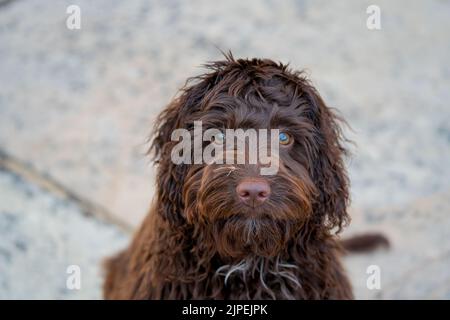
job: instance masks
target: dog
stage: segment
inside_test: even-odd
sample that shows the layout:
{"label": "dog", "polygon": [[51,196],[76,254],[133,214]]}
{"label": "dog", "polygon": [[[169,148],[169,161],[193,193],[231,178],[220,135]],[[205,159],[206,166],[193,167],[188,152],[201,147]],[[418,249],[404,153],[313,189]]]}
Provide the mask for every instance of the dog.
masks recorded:
{"label": "dog", "polygon": [[[339,257],[345,252],[338,235],[350,220],[347,210],[349,202],[349,181],[344,164],[344,158],[347,153],[341,127],[342,120],[333,109],[329,108],[303,72],[291,70],[289,66],[266,59],[235,59],[230,52],[223,60],[206,64],[207,72],[188,80],[179,94],[158,117],[150,148],[157,166],[157,192],[150,211],[128,248],[106,262],[106,279],[104,285],[104,298],[109,299],[353,299],[352,288]],[[260,175],[261,164],[229,164],[225,163],[175,164],[171,159],[176,144],[171,133],[178,129],[184,129],[191,133],[195,121],[201,121],[204,128],[223,130],[231,128],[278,129],[278,171],[272,175]],[[358,247],[357,243],[349,241],[350,247]],[[375,235],[369,242],[380,240]]]}

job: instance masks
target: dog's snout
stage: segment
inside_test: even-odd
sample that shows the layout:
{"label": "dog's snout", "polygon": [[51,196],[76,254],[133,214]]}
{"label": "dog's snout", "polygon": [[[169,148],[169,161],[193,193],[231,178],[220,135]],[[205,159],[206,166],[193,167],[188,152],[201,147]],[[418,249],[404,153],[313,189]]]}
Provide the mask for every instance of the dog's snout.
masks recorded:
{"label": "dog's snout", "polygon": [[245,179],[240,182],[236,188],[237,196],[246,204],[255,207],[261,204],[266,200],[267,200],[270,195],[271,190],[269,184],[266,180],[262,179]]}

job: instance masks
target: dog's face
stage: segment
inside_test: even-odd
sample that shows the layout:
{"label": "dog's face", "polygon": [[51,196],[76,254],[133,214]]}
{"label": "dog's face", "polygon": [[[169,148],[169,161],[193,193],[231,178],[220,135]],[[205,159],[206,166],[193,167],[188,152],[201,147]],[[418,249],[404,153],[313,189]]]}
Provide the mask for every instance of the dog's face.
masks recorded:
{"label": "dog's face", "polygon": [[[232,153],[233,164],[203,164],[190,166],[184,184],[183,195],[187,218],[190,223],[197,223],[200,219],[205,224],[212,226],[214,236],[220,252],[228,256],[242,256],[248,254],[267,256],[273,255],[283,247],[290,237],[292,231],[297,229],[311,214],[312,206],[311,201],[316,190],[311,177],[308,172],[308,152],[314,149],[314,125],[302,114],[309,108],[304,101],[299,101],[300,105],[275,105],[256,99],[253,104],[238,97],[230,97],[227,92],[216,96],[214,101],[209,101],[207,109],[188,120],[202,121],[205,130],[210,128],[219,129],[224,133],[220,138],[214,137],[210,143],[219,143],[226,153]],[[227,137],[225,129],[256,129],[279,130],[276,143],[278,148],[278,170],[275,174],[261,175],[261,163],[250,164],[250,150],[255,149],[251,144],[258,141],[245,140],[245,150],[239,150],[236,142],[233,149],[227,148]],[[237,163],[238,153],[245,153],[245,163]],[[258,140],[264,138],[270,140],[271,136],[258,135]],[[268,140],[266,146],[272,145]]]}
{"label": "dog's face", "polygon": [[[254,256],[272,257],[280,253],[292,238],[306,223],[314,221],[318,224],[325,224],[327,219],[338,226],[346,216],[345,207],[347,196],[346,177],[342,167],[341,158],[342,149],[339,144],[337,128],[332,114],[310,86],[303,85],[296,74],[289,74],[284,68],[271,62],[258,60],[252,62],[246,61],[246,71],[240,63],[234,62],[235,67],[211,74],[195,86],[188,88],[182,97],[163,114],[159,137],[155,139],[165,166],[159,173],[159,180],[163,186],[169,174],[182,176],[182,187],[174,190],[173,185],[166,185],[171,190],[159,190],[163,192],[178,192],[180,197],[179,203],[185,223],[196,225],[198,231],[208,233],[213,237],[218,252],[222,257],[239,258]],[[172,129],[184,128],[192,132],[195,122],[201,121],[203,130],[216,129],[220,132],[209,141],[203,142],[202,149],[211,144],[218,144],[221,151],[215,155],[233,159],[230,164],[213,162],[196,164],[168,165],[170,151],[176,142],[167,140],[170,115],[177,118],[171,125]],[[259,133],[257,143],[266,138],[269,153],[278,160],[275,174],[261,175],[261,168],[265,166],[258,157],[256,163],[250,163],[252,145],[250,139],[245,140],[243,151],[235,144],[230,150],[228,142],[227,129],[257,130],[266,129],[268,133],[273,129],[278,129],[276,137]],[[244,162],[237,163],[238,156],[243,155]],[[276,142],[277,154],[270,149]]]}

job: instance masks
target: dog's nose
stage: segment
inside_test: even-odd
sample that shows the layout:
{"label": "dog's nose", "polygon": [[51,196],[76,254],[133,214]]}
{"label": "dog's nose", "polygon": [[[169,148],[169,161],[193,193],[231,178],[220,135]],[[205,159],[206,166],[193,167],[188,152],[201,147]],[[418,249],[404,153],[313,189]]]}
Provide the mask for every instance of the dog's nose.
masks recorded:
{"label": "dog's nose", "polygon": [[269,185],[267,181],[263,179],[245,179],[240,182],[236,188],[237,195],[243,202],[250,206],[255,207],[261,204],[266,200],[267,200],[270,194],[271,190]]}

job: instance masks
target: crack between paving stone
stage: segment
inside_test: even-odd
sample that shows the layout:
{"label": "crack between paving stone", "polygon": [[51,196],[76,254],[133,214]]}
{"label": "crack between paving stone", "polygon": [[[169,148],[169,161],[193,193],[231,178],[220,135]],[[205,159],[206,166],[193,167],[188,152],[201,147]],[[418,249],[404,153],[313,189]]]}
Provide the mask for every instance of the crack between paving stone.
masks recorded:
{"label": "crack between paving stone", "polygon": [[17,175],[26,181],[36,185],[46,191],[58,197],[73,203],[78,206],[86,217],[95,218],[104,222],[114,224],[127,233],[131,233],[134,229],[131,225],[117,218],[110,212],[106,208],[83,197],[62,184],[49,175],[38,172],[32,165],[23,162],[6,153],[4,150],[0,149],[0,168]]}

